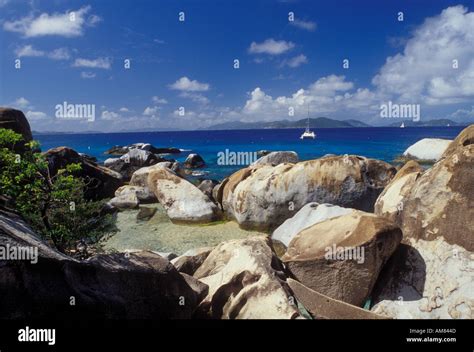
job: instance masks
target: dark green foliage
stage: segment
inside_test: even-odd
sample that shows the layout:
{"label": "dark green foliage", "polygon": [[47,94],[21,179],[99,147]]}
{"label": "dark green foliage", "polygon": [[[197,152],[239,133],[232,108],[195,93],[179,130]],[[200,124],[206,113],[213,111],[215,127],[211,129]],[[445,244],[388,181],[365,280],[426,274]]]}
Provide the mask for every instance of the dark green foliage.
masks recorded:
{"label": "dark green foliage", "polygon": [[[75,248],[78,242],[87,243],[96,243],[104,233],[111,228],[112,220],[111,215],[100,215],[104,201],[89,201],[84,198],[84,191],[87,186],[84,180],[76,176],[81,169],[80,164],[70,164],[53,176],[49,173],[47,161],[41,153],[37,152],[38,145],[35,141],[24,144],[21,135],[6,129],[0,129],[0,195],[10,200],[13,206],[40,236],[51,242],[61,251],[67,252]],[[14,152],[23,144],[21,155]]]}

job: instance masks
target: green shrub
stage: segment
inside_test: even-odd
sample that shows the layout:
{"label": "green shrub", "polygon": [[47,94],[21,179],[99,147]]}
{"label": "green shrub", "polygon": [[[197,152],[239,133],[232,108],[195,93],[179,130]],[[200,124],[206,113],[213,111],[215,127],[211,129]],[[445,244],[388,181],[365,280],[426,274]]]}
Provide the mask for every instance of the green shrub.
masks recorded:
{"label": "green shrub", "polygon": [[[25,144],[21,135],[6,129],[0,129],[0,194],[10,199],[14,207],[38,234],[55,245],[60,251],[67,252],[74,248],[79,241],[87,243],[96,243],[105,232],[111,229],[113,221],[111,215],[101,215],[101,210],[105,201],[89,201],[84,198],[85,182],[77,175],[81,168],[81,164],[70,164],[53,176],[49,173],[47,159],[38,151],[38,143],[33,141]],[[15,151],[22,149],[21,155]]]}

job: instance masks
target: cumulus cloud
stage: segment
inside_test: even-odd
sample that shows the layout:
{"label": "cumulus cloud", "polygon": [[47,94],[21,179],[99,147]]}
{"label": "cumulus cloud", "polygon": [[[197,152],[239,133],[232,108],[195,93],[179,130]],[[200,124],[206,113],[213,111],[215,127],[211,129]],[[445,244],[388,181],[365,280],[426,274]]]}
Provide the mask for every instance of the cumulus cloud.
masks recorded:
{"label": "cumulus cloud", "polygon": [[295,21],[290,21],[290,24],[298,28],[312,32],[316,30],[316,23],[311,21],[307,21],[298,19],[293,20]]}
{"label": "cumulus cloud", "polygon": [[354,84],[346,80],[344,76],[329,75],[321,78],[311,84],[305,89],[299,89],[289,96],[282,96],[274,97],[264,92],[259,86],[249,93],[249,97],[241,111],[245,120],[253,120],[264,119],[268,120],[286,118],[291,118],[288,114],[290,108],[294,108],[296,118],[302,118],[306,113],[308,105],[312,113],[317,114],[335,112],[348,110],[368,112],[377,107],[377,96],[373,93],[366,89],[358,89],[354,91]]}
{"label": "cumulus cloud", "polygon": [[470,110],[466,109],[459,109],[449,115],[448,117],[453,119],[464,120],[473,120],[474,118],[474,106],[472,106]]}
{"label": "cumulus cloud", "polygon": [[208,98],[203,95],[199,93],[182,92],[180,95],[180,97],[187,98],[191,100],[196,103],[201,104],[207,104],[210,102]]}
{"label": "cumulus cloud", "polygon": [[208,91],[210,87],[210,85],[206,83],[202,83],[197,81],[198,80],[190,80],[187,76],[183,76],[174,83],[169,86],[171,89],[176,90],[182,91],[193,92]]}
{"label": "cumulus cloud", "polygon": [[112,111],[104,110],[101,114],[101,119],[106,120],[114,120],[120,117],[121,116],[117,113]]}
{"label": "cumulus cloud", "polygon": [[158,96],[153,96],[152,98],[152,102],[156,104],[166,104],[168,103],[166,99],[162,98],[161,98]]}
{"label": "cumulus cloud", "polygon": [[48,54],[48,57],[54,60],[69,60],[71,56],[69,50],[66,48],[59,48],[54,50]]}
{"label": "cumulus cloud", "polygon": [[469,12],[464,6],[454,6],[443,10],[440,15],[428,19],[414,31],[413,36],[409,38],[402,53],[387,58],[386,62],[372,81],[378,90],[395,97],[404,102],[415,102],[435,105],[440,104],[449,104],[467,101],[474,97],[474,12]]}
{"label": "cumulus cloud", "polygon": [[287,60],[285,60],[282,62],[282,66],[287,66],[291,68],[295,68],[298,67],[303,64],[307,63],[308,61],[307,57],[303,54],[301,54],[299,55]]}
{"label": "cumulus cloud", "polygon": [[47,118],[48,117],[46,113],[39,111],[27,111],[25,114],[28,120],[32,121],[33,120],[43,120]]}
{"label": "cumulus cloud", "polygon": [[75,67],[93,68],[100,69],[107,69],[107,70],[111,68],[111,60],[108,58],[86,59],[82,58],[77,58],[74,62],[72,66]]}
{"label": "cumulus cloud", "polygon": [[279,55],[284,53],[294,48],[295,44],[291,42],[288,42],[283,40],[277,41],[271,38],[261,43],[252,42],[248,50],[252,54],[260,54]]}
{"label": "cumulus cloud", "polygon": [[20,58],[23,57],[44,57],[49,58],[55,60],[70,60],[70,51],[66,48],[59,48],[52,51],[48,52],[42,50],[36,49],[31,45],[24,45],[24,46],[16,48],[14,52],[16,56]]}
{"label": "cumulus cloud", "polygon": [[158,107],[154,106],[152,107],[146,107],[143,113],[144,116],[156,117],[158,113]]}
{"label": "cumulus cloud", "polygon": [[15,107],[22,109],[22,108],[26,108],[30,106],[30,102],[25,98],[24,97],[20,97],[14,101],[12,105]]}
{"label": "cumulus cloud", "polygon": [[32,45],[25,45],[25,46],[15,49],[15,55],[20,58],[23,57],[41,57],[45,55],[45,52],[40,50],[34,49]]}
{"label": "cumulus cloud", "polygon": [[30,15],[17,20],[4,22],[3,26],[4,30],[19,33],[28,38],[32,37],[51,36],[74,37],[82,36],[84,32],[84,27],[94,25],[99,21],[100,17],[96,15],[87,16],[91,8],[90,6],[86,6],[77,10],[63,13],[52,13],[54,14],[43,13],[36,17],[34,15]]}

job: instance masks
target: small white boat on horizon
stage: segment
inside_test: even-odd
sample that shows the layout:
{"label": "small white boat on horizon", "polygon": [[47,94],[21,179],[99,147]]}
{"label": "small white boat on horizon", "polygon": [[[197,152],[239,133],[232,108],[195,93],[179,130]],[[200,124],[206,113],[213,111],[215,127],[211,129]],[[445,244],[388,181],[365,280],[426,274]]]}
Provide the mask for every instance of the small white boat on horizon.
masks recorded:
{"label": "small white boat on horizon", "polygon": [[310,130],[309,125],[309,108],[308,110],[308,115],[307,126],[304,132],[300,137],[301,140],[308,139],[315,139],[316,137],[316,136],[315,132]]}
{"label": "small white boat on horizon", "polygon": [[402,124],[401,123],[400,128],[405,128],[405,125],[403,121]]}

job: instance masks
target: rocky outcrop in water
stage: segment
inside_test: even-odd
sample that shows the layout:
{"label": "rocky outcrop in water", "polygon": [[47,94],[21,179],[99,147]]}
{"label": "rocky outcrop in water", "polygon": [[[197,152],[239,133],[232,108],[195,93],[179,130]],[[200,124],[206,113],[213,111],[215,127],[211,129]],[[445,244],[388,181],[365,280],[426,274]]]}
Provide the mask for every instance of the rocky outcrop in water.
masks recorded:
{"label": "rocky outcrop in water", "polygon": [[275,152],[271,152],[263,156],[257,160],[253,163],[254,165],[261,164],[266,164],[277,165],[283,163],[297,163],[299,160],[298,154],[296,152],[292,151],[277,151]]}
{"label": "rocky outcrop in water", "polygon": [[189,154],[184,163],[184,166],[187,168],[201,168],[205,166],[205,162],[203,158],[198,154],[192,153],[194,154]]}
{"label": "rocky outcrop in water", "polygon": [[116,190],[123,185],[123,181],[122,176],[118,173],[105,167],[99,165],[82,156],[71,148],[65,147],[59,147],[48,150],[44,154],[48,164],[49,171],[52,176],[57,174],[58,170],[63,169],[69,164],[73,163],[77,163],[81,165],[81,170],[78,175],[87,182],[87,188],[85,192],[86,198],[93,199],[100,199],[113,197]]}
{"label": "rocky outcrop in water", "polygon": [[435,162],[439,160],[449,145],[453,141],[449,140],[436,138],[424,138],[407,148],[403,154],[407,158],[424,161]]}
{"label": "rocky outcrop in water", "polygon": [[104,152],[104,154],[113,155],[123,155],[134,149],[146,151],[150,152],[154,154],[177,154],[181,153],[180,149],[176,148],[158,148],[148,143],[136,143],[131,145],[123,146],[115,146]]}

